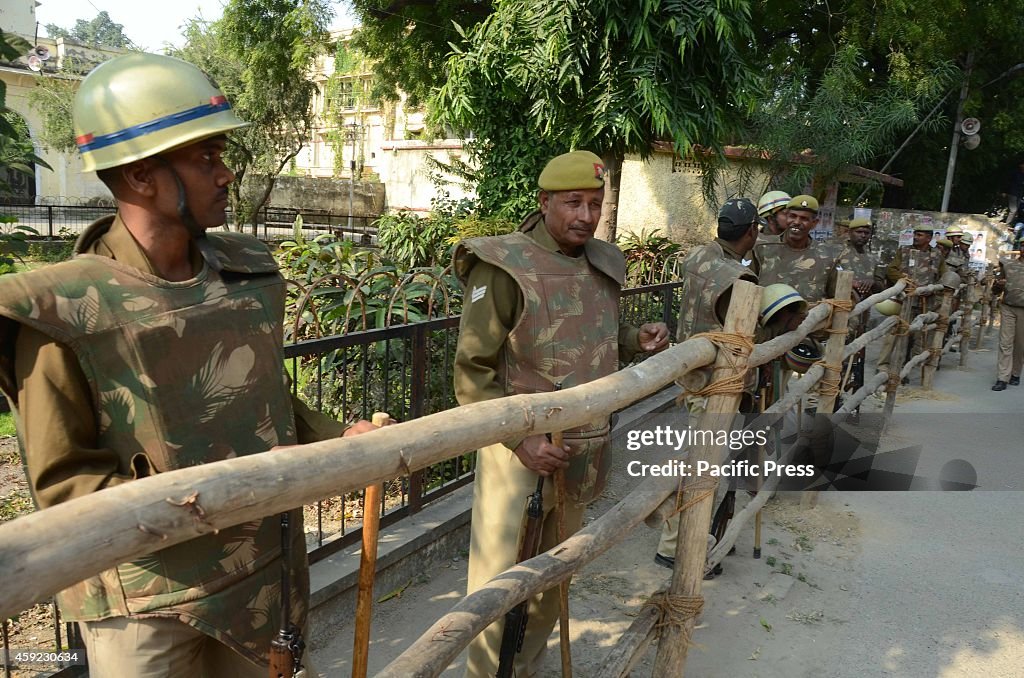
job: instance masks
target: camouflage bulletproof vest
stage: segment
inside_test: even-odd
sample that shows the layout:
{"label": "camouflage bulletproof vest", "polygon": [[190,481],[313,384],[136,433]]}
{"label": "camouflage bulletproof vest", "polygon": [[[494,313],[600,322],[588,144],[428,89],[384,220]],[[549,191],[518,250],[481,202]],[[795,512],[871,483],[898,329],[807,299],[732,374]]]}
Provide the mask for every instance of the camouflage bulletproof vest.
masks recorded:
{"label": "camouflage bulletproof vest", "polygon": [[[118,452],[122,474],[157,473],[260,452],[296,442],[293,412],[282,368],[284,283],[270,254],[260,242],[240,234],[210,234],[210,241],[228,264],[220,275],[205,267],[194,279],[171,283],[105,257],[84,253],[67,262],[0,280],[0,315],[41,331],[73,350],[93,392],[99,446]],[[202,536],[115,567],[63,591],[57,599],[67,620],[93,620],[130,614],[177,616],[254,660],[266,662],[270,643],[278,629],[280,610],[280,522],[276,515]],[[296,622],[305,621],[308,582],[301,514],[293,514],[293,608]],[[16,409],[17,393],[8,364],[1,386]]]}
{"label": "camouflage bulletproof vest", "polygon": [[811,241],[810,245],[802,250],[795,250],[783,242],[771,243],[762,243],[755,246],[754,254],[760,266],[758,274],[759,284],[763,286],[778,283],[791,285],[808,302],[819,301],[827,296],[827,288],[830,276],[835,267],[839,254],[839,249],[836,245]]}
{"label": "camouflage bulletproof vest", "polygon": [[686,258],[683,265],[684,272],[677,340],[682,341],[698,333],[722,329],[722,323],[716,313],[716,306],[723,293],[740,279],[757,283],[757,276],[739,262],[729,258],[718,243],[712,242],[694,249]]}
{"label": "camouflage bulletproof vest", "polygon": [[840,261],[840,266],[845,270],[853,271],[855,280],[870,280],[874,278],[876,269],[878,262],[876,256],[869,252],[858,252],[854,247],[847,245]]}
{"label": "camouflage bulletproof vest", "polygon": [[900,270],[903,275],[909,278],[917,285],[926,285],[933,284],[938,281],[940,268],[942,261],[941,253],[935,248],[930,248],[926,251],[917,250],[911,247],[902,247],[900,251]]}
{"label": "camouflage bulletproof vest", "polygon": [[[471,239],[462,243],[455,259],[464,259],[470,252],[480,259],[504,270],[515,280],[523,296],[523,312],[502,348],[499,365],[499,377],[507,395],[553,391],[558,383],[563,389],[580,385],[614,373],[618,367],[618,299],[624,274],[624,259],[617,247],[593,238],[586,243],[585,256],[570,257],[544,249],[522,232],[503,236]],[[603,417],[565,433],[565,441],[574,451],[566,475],[568,495],[582,504],[600,495],[606,482],[611,460],[608,451],[608,419]]]}
{"label": "camouflage bulletproof vest", "polygon": [[1003,301],[1006,305],[1017,307],[1024,307],[1024,262],[1017,260],[1004,260],[1001,262],[1005,281],[1005,287]]}

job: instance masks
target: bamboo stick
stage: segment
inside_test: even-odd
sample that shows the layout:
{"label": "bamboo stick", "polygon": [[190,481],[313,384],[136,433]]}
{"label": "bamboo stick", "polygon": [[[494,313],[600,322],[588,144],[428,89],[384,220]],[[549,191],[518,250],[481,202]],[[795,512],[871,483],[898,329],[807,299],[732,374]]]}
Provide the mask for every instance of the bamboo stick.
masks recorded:
{"label": "bamboo stick", "polygon": [[[381,499],[383,492],[382,483],[378,482],[367,487],[364,494],[363,511],[362,546],[358,579],[352,664],[352,678],[366,678],[368,667],[368,655],[372,617],[372,609],[377,557]],[[385,412],[372,414],[372,423],[380,428],[389,423],[390,418]]]}
{"label": "bamboo stick", "polygon": [[[934,375],[940,363],[942,352],[930,354],[929,358],[925,364],[922,379],[922,385],[924,389],[931,390],[934,382]],[[950,322],[950,312],[952,301],[952,289],[947,289],[943,291],[938,311],[939,315],[938,328],[942,328]],[[943,347],[944,329],[936,329],[929,337],[931,346],[929,348],[936,351]]]}

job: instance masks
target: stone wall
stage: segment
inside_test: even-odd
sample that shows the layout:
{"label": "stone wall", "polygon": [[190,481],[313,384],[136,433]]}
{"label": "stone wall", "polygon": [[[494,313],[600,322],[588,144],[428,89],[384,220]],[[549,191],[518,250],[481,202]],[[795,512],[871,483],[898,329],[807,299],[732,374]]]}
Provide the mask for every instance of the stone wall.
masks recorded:
{"label": "stone wall", "polygon": [[742,186],[738,172],[727,171],[723,177],[723,184],[713,205],[705,202],[702,192],[701,174],[698,165],[678,159],[671,153],[657,152],[645,161],[634,155],[628,155],[624,161],[619,201],[618,233],[622,236],[632,233],[659,231],[673,241],[687,245],[701,243],[714,238],[717,225],[717,213],[721,203],[731,196],[746,196],[756,203],[767,178],[754,176]]}
{"label": "stone wall", "polygon": [[[270,197],[269,204],[275,207],[285,207],[321,210],[328,210],[336,214],[349,214],[349,193],[350,181],[341,179],[287,176],[279,176],[276,181]],[[356,181],[352,193],[352,216],[375,216],[383,213],[385,202],[385,185],[377,182],[360,182]]]}

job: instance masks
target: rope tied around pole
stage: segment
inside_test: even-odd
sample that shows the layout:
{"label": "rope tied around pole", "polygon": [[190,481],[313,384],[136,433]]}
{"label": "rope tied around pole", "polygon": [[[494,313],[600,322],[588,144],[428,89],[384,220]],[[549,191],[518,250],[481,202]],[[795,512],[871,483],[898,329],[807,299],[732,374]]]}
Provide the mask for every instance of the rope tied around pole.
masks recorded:
{"label": "rope tied around pole", "polygon": [[[695,482],[689,485],[684,485],[684,478],[680,477],[678,490],[676,492],[676,506],[669,517],[679,514],[689,509],[703,501],[709,497],[713,497],[717,489],[718,485],[717,480],[708,482]],[[685,504],[681,503],[684,490],[692,493],[696,493],[696,496],[690,498]]]}
{"label": "rope tied around pole", "polygon": [[[841,380],[839,377],[843,369],[842,362],[829,364],[823,359],[819,359],[812,365],[820,365],[825,369],[825,373],[819,381],[819,396],[823,398],[828,398],[838,396],[841,391]],[[828,378],[829,372],[837,374],[836,378]]]}
{"label": "rope tied around pole", "polygon": [[[659,619],[654,628],[659,630],[667,626],[676,626],[685,629],[686,622],[699,616],[703,610],[705,599],[701,596],[672,595],[665,591],[659,591],[651,596],[644,605],[654,607],[658,611]],[[688,631],[685,637],[686,643],[690,644],[690,635]]]}
{"label": "rope tied around pole", "polygon": [[904,293],[909,296],[913,294],[919,286],[917,282],[908,277],[904,277],[900,280],[906,283],[906,288],[905,286]]}
{"label": "rope tied around pole", "polygon": [[910,331],[910,323],[909,323],[901,317],[897,317],[897,324],[893,331],[893,335],[896,337],[909,335]]}
{"label": "rope tied around pole", "polygon": [[[736,369],[735,358],[752,352],[755,344],[753,335],[717,331],[696,334],[691,338],[705,338],[729,356],[729,367]],[[733,375],[708,384],[699,390],[691,391],[689,395],[700,397],[709,397],[715,395],[742,394],[745,389],[745,378],[748,367],[744,366],[741,371]]]}

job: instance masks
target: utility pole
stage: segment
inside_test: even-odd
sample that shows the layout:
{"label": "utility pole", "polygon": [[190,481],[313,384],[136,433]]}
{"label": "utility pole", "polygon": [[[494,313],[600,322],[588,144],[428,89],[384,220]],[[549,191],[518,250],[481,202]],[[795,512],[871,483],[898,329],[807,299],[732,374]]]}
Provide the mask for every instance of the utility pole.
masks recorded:
{"label": "utility pole", "polygon": [[968,95],[970,78],[973,66],[974,53],[972,49],[968,52],[963,83],[956,113],[943,196],[940,212],[947,212],[948,208],[961,134],[961,127],[963,119],[963,111],[965,102]]}

